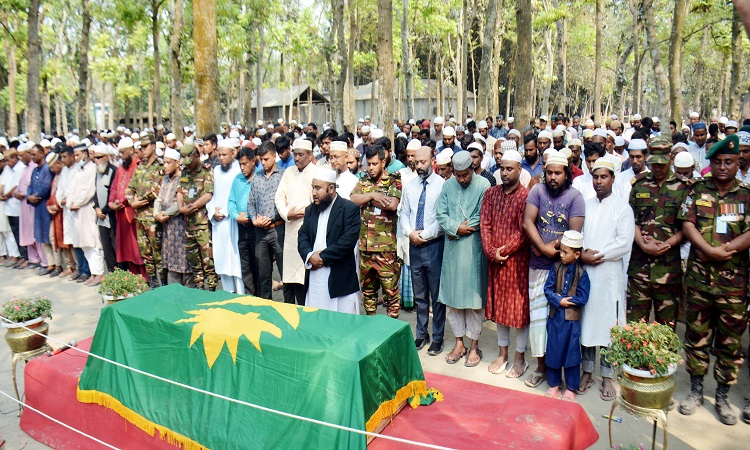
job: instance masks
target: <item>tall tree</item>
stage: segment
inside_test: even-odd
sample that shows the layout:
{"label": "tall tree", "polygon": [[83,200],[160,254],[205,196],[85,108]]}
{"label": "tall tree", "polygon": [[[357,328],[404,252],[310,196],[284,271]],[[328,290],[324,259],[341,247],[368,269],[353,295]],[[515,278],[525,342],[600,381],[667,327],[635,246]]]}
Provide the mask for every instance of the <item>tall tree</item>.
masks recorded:
{"label": "tall tree", "polygon": [[493,49],[495,30],[497,22],[497,1],[489,0],[487,6],[486,17],[482,47],[482,53],[479,70],[479,81],[478,90],[477,117],[485,117],[493,113],[491,104],[495,94],[493,91],[497,91],[497,86],[491,83],[492,73]]}
{"label": "tall tree", "polygon": [[333,77],[332,81],[333,89],[333,94],[331,100],[331,111],[334,125],[337,130],[343,130],[344,116],[344,87],[346,79],[347,64],[346,39],[344,31],[344,0],[332,0],[333,24],[333,32],[331,36],[333,43],[335,61],[338,62],[338,72],[333,71]]}
{"label": "tall tree", "polygon": [[4,8],[0,14],[0,20],[7,34],[4,40],[4,44],[8,69],[8,95],[9,99],[8,120],[8,126],[7,131],[10,136],[18,136],[18,110],[17,103],[16,80],[18,71],[15,53],[16,49],[14,37],[10,34],[12,31],[9,24],[7,11]]}
{"label": "tall tree", "polygon": [[682,122],[682,115],[683,111],[681,74],[682,62],[682,33],[687,12],[688,0],[675,0],[674,7],[672,29],[670,37],[669,68],[670,93],[669,94],[671,114],[671,119],[680,125]]}
{"label": "tall tree", "polygon": [[88,60],[89,44],[89,37],[91,22],[91,16],[89,8],[89,0],[81,0],[81,10],[82,22],[81,39],[78,54],[78,87],[77,98],[78,110],[77,125],[82,133],[85,133],[83,129],[88,128],[88,118],[87,99],[89,76]]}
{"label": "tall tree", "polygon": [[151,15],[152,27],[151,25],[154,65],[153,97],[154,111],[156,118],[156,123],[152,123],[154,119],[150,114],[149,118],[149,123],[152,127],[162,122],[163,119],[161,103],[160,74],[160,60],[159,43],[160,29],[159,12],[165,0],[151,0]]}
{"label": "tall tree", "polygon": [[180,60],[181,42],[183,27],[183,0],[174,0],[172,13],[173,21],[173,26],[172,33],[170,37],[170,70],[171,86],[170,101],[171,123],[172,128],[179,138],[182,138],[183,134],[182,106],[181,102],[182,90],[182,76]]}
{"label": "tall tree", "polygon": [[409,31],[408,25],[409,23],[408,0],[403,0],[401,23],[402,57],[402,62],[404,82],[405,100],[406,106],[404,109],[406,113],[405,121],[414,117],[413,82],[413,69],[410,60]]}
{"label": "tall tree", "polygon": [[218,67],[217,57],[218,53],[216,11],[216,0],[193,0],[193,26],[195,73],[195,80],[197,91],[195,111],[197,130],[197,135],[204,135],[215,129],[217,125],[219,110],[218,106],[219,96],[217,71]]}
{"label": "tall tree", "polygon": [[533,90],[532,83],[533,79],[532,52],[532,9],[531,0],[516,0],[516,26],[517,52],[515,78],[515,119],[517,128],[521,129],[529,123],[532,117],[533,97]]}
{"label": "tall tree", "polygon": [[602,75],[601,71],[602,51],[602,42],[603,38],[602,34],[604,6],[603,0],[596,0],[596,13],[595,58],[595,76],[594,99],[594,113],[596,119],[600,119],[602,114],[601,106],[602,86]]}
{"label": "tall tree", "polygon": [[40,86],[40,66],[41,44],[39,33],[39,12],[40,0],[30,0],[28,15],[27,60],[27,129],[30,139],[37,142],[40,140],[41,114],[39,84]]}
{"label": "tall tree", "polygon": [[742,42],[743,38],[742,31],[742,24],[736,10],[733,9],[732,19],[731,34],[732,39],[731,44],[731,62],[730,77],[727,112],[731,117],[739,117],[740,77],[742,70]]}
{"label": "tall tree", "polygon": [[644,26],[653,68],[654,70],[654,85],[655,83],[658,99],[658,104],[655,110],[659,116],[664,117],[668,114],[670,105],[668,93],[668,86],[669,82],[663,66],[661,51],[658,38],[656,34],[656,27],[654,17],[655,12],[653,4],[653,0],[643,0]]}
{"label": "tall tree", "polygon": [[393,23],[393,4],[392,0],[378,0],[377,50],[376,51],[378,71],[378,116],[381,128],[385,131],[385,136],[392,141],[393,137],[394,99],[394,71],[393,48],[392,33]]}

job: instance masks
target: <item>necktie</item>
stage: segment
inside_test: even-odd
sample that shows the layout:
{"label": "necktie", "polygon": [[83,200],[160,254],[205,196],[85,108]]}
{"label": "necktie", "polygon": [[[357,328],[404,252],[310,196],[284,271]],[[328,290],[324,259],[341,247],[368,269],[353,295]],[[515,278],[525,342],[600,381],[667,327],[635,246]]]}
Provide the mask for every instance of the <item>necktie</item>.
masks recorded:
{"label": "necktie", "polygon": [[424,229],[424,211],[426,199],[426,195],[427,181],[426,179],[422,180],[423,188],[420,196],[419,201],[416,220],[416,224],[415,230],[419,231]]}

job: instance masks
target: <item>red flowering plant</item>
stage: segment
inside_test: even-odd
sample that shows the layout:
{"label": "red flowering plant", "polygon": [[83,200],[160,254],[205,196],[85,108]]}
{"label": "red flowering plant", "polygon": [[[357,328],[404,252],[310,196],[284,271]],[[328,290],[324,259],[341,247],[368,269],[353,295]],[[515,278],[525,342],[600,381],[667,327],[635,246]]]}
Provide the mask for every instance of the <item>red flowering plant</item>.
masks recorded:
{"label": "red flowering plant", "polygon": [[41,317],[51,318],[52,306],[52,301],[45,296],[41,296],[33,298],[25,297],[13,298],[2,306],[0,310],[3,317],[13,322],[17,323],[29,321]]}
{"label": "red flowering plant", "polygon": [[670,326],[656,323],[641,322],[631,322],[623,326],[618,325],[611,328],[610,332],[611,340],[610,346],[606,349],[602,349],[602,353],[611,364],[619,366],[626,364],[632,368],[647,371],[654,375],[665,376],[669,371],[670,366],[684,363],[679,354],[682,347],[679,337]]}

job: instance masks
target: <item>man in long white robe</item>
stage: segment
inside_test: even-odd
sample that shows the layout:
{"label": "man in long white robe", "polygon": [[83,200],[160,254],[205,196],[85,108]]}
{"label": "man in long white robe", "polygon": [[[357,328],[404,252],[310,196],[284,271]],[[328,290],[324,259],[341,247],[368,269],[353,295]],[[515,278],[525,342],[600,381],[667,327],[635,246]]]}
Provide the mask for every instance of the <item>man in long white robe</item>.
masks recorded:
{"label": "man in long white robe", "polygon": [[[61,152],[60,158],[64,166],[61,171],[55,196],[58,204],[63,208],[63,244],[70,246],[62,251],[65,264],[65,269],[58,277],[63,278],[72,275],[77,272],[77,262],[71,246],[73,241],[74,223],[75,213],[70,210],[66,200],[75,161],[73,154],[72,148],[68,147]],[[80,170],[80,166],[74,166]]]}
{"label": "man in long white robe", "polygon": [[[584,251],[581,258],[589,277],[591,285],[589,300],[584,309],[581,324],[582,368],[584,372],[580,382],[581,390],[586,391],[593,383],[592,376],[595,366],[596,346],[607,347],[610,342],[610,328],[625,321],[626,300],[625,293],[626,279],[623,275],[623,266],[627,266],[625,258],[629,257],[634,237],[634,219],[633,212],[624,198],[613,192],[615,173],[613,162],[605,158],[599,158],[592,168],[592,183],[597,195],[593,198],[586,200],[585,206],[586,214],[583,230],[584,242]],[[600,366],[602,379],[601,398],[608,401],[614,399],[616,392],[612,382],[614,371],[609,363],[602,356]]]}
{"label": "man in long white robe", "polygon": [[280,216],[285,222],[283,241],[282,245],[284,254],[282,275],[283,291],[285,303],[304,305],[305,300],[304,287],[305,269],[304,264],[297,250],[298,244],[298,234],[303,222],[305,208],[312,202],[312,189],[311,184],[315,167],[312,163],[312,143],[308,140],[296,140],[293,146],[293,154],[295,167],[289,167],[284,172],[275,196],[275,204]]}
{"label": "man in long white robe", "polygon": [[213,168],[214,180],[214,188],[213,197],[206,205],[212,228],[213,256],[216,273],[220,275],[223,290],[240,294],[245,294],[238,245],[238,226],[236,221],[229,217],[228,202],[233,180],[241,171],[238,163],[234,158],[233,148],[228,139],[219,141],[218,150],[220,164]]}
{"label": "man in long white robe", "polygon": [[89,151],[83,151],[82,160],[85,164],[71,176],[67,194],[67,205],[75,215],[73,225],[74,230],[72,246],[82,249],[90,270],[92,277],[85,281],[84,285],[95,286],[101,283],[102,276],[104,272],[104,260],[98,227],[96,223],[97,219],[93,201],[96,190],[95,182],[96,174],[96,164],[88,158]]}

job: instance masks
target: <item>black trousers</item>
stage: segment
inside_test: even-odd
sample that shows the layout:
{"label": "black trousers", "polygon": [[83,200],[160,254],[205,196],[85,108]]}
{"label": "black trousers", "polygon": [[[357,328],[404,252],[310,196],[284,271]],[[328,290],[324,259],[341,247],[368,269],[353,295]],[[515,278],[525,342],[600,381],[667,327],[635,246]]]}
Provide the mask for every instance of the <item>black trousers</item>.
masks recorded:
{"label": "black trousers", "polygon": [[27,248],[20,245],[19,230],[19,216],[7,216],[8,218],[12,233],[14,237],[19,250],[20,256],[21,258],[26,260],[28,259]]}
{"label": "black trousers", "polygon": [[277,227],[269,229],[256,228],[256,239],[255,250],[259,273],[260,297],[268,299],[272,299],[272,278],[274,257],[280,274],[282,273],[283,263],[283,256],[281,243],[277,236],[283,236],[285,227],[282,225]]}
{"label": "black trousers", "polygon": [[108,272],[113,272],[117,264],[115,249],[116,247],[116,229],[113,221],[110,217],[110,228],[99,226],[100,237],[102,245],[103,253]]}
{"label": "black trousers", "polygon": [[247,226],[238,223],[239,236],[238,237],[238,246],[241,265],[242,277],[245,288],[245,292],[252,295],[256,295],[259,291],[259,284],[258,265],[256,259],[255,250],[256,234],[255,227],[251,224]]}
{"label": "black trousers", "polygon": [[285,303],[296,304],[301,306],[305,306],[305,301],[304,284],[296,283],[284,283],[283,288],[283,292]]}

